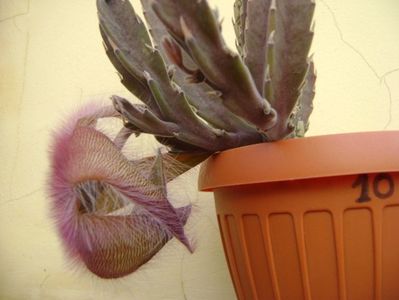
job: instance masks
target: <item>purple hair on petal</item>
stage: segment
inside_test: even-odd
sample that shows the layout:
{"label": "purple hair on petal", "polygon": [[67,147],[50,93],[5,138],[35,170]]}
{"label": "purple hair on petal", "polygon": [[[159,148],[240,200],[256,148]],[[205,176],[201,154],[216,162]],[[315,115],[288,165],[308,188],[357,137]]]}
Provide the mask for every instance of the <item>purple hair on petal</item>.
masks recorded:
{"label": "purple hair on petal", "polygon": [[116,112],[111,108],[103,108],[95,106],[89,106],[76,114],[55,134],[51,154],[51,167],[48,182],[49,190],[52,201],[52,213],[65,248],[71,257],[84,263],[90,271],[102,278],[117,278],[131,273],[149,260],[175,235],[191,252],[192,248],[183,229],[191,210],[191,205],[175,209],[163,193],[153,193],[158,188],[149,183],[145,170],[137,170],[137,165],[129,161],[122,153],[117,145],[104,134],[96,129],[95,125],[98,118],[116,116]]}

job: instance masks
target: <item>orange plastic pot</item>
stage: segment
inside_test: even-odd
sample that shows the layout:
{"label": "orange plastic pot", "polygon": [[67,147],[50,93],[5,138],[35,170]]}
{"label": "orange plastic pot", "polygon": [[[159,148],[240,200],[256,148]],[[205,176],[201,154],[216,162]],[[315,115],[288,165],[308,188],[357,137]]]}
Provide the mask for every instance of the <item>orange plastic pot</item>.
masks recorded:
{"label": "orange plastic pot", "polygon": [[374,299],[399,300],[399,132],[372,132],[314,137],[254,145],[230,150],[214,155],[202,165],[199,180],[199,190],[214,192],[218,220],[224,248],[237,296],[240,300],[299,299],[352,299],[361,300]]}

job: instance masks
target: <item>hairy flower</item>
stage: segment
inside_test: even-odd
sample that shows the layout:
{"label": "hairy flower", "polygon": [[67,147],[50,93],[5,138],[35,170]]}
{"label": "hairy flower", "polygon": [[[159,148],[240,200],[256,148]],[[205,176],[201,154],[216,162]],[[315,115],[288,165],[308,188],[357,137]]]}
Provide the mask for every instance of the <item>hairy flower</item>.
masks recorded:
{"label": "hairy flower", "polygon": [[[52,213],[65,248],[72,258],[85,264],[90,271],[102,278],[115,278],[130,274],[150,259],[175,235],[191,252],[192,248],[184,232],[183,226],[186,222],[191,210],[191,205],[175,209],[167,199],[165,175],[164,177],[162,158],[152,160],[152,166],[144,166],[128,160],[121,152],[121,135],[118,135],[118,144],[95,127],[97,119],[103,117],[118,116],[113,109],[89,106],[72,117],[63,128],[55,133],[51,154],[51,166],[48,184],[52,202]],[[125,139],[129,135],[123,132]]]}

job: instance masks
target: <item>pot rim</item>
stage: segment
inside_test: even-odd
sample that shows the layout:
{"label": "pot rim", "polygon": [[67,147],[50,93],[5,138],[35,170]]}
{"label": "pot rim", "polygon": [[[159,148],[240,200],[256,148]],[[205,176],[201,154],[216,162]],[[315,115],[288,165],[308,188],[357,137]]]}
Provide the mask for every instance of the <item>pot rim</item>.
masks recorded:
{"label": "pot rim", "polygon": [[399,131],[376,131],[374,132],[367,132],[336,134],[284,140],[270,143],[256,144],[228,150],[215,154],[202,163],[198,181],[198,188],[202,191],[211,191],[218,188],[241,185],[293,180],[308,179],[370,173],[394,172],[399,171]]}

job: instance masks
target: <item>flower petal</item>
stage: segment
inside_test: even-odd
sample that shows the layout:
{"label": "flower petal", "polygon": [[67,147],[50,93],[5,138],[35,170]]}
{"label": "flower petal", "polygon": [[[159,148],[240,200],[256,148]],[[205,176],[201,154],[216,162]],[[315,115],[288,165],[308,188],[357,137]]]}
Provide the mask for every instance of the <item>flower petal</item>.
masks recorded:
{"label": "flower petal", "polygon": [[153,190],[159,189],[148,178],[148,170],[138,169],[139,165],[129,161],[122,153],[116,144],[104,134],[93,127],[95,123],[87,120],[96,120],[96,115],[79,115],[79,118],[75,118],[65,127],[56,134],[51,159],[51,171],[49,179],[49,187],[52,200],[52,210],[60,235],[69,254],[76,259],[84,262],[88,269],[102,278],[115,278],[129,274],[146,262],[162,248],[174,235],[192,252],[192,248],[184,232],[184,226],[191,211],[191,206],[175,209],[164,195],[154,196]]}

